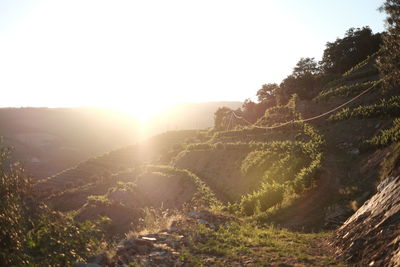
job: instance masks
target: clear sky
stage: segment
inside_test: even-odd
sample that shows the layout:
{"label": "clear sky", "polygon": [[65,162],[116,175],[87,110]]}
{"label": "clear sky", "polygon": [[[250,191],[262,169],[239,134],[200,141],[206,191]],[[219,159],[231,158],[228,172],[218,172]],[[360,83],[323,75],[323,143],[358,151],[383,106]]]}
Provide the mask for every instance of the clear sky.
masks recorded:
{"label": "clear sky", "polygon": [[302,57],[313,57],[320,59],[326,42],[343,36],[347,29],[369,25],[375,33],[383,30],[385,16],[376,10],[384,0],[271,0],[255,1],[215,0],[103,1],[99,0],[37,1],[0,0],[0,106],[48,106],[52,107],[93,106],[116,107],[139,114],[148,107],[154,110],[176,102],[195,101],[243,100],[254,95],[263,83],[279,82],[289,74],[297,61]]}

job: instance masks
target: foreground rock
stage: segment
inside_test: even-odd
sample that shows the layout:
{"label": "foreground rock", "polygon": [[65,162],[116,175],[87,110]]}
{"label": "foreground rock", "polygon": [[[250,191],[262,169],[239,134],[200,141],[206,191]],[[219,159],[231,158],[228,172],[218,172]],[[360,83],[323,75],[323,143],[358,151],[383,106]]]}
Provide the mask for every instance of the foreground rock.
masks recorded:
{"label": "foreground rock", "polygon": [[171,226],[167,229],[155,233],[130,237],[121,242],[117,248],[114,256],[110,257],[104,253],[91,257],[87,263],[80,262],[75,264],[75,266],[107,266],[111,267],[130,266],[191,266],[183,261],[181,253],[181,248],[187,246],[191,238],[186,229],[203,223],[205,226],[215,230],[234,221],[238,221],[238,219],[230,215],[214,213],[206,210],[196,210],[188,213],[180,219],[172,222]]}
{"label": "foreground rock", "polygon": [[348,261],[361,266],[400,266],[400,175],[395,177],[389,177],[380,183],[377,189],[379,191],[369,200],[337,230],[332,244],[338,247],[338,254]]}

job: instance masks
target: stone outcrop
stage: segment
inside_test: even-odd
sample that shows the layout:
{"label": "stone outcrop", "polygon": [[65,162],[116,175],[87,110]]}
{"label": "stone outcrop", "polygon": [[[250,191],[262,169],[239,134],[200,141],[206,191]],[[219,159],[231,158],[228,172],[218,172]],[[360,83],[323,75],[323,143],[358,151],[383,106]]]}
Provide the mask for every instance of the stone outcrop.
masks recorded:
{"label": "stone outcrop", "polygon": [[357,265],[364,266],[400,266],[400,176],[391,176],[382,181],[377,188],[377,192],[372,198],[365,202],[363,206],[340,227],[336,232],[332,243],[338,248],[337,253],[346,260]]}
{"label": "stone outcrop", "polygon": [[173,266],[193,266],[183,261],[181,253],[181,248],[188,245],[191,242],[199,242],[200,236],[195,237],[189,234],[187,229],[199,225],[203,225],[213,230],[217,230],[221,227],[231,223],[240,221],[236,217],[226,214],[218,213],[214,213],[207,210],[194,210],[189,212],[184,216],[172,222],[169,227],[158,232],[144,235],[140,235],[126,238],[117,247],[113,257],[109,257],[106,253],[99,254],[88,259],[88,263],[84,262],[79,262],[75,263],[75,267],[94,266],[122,267],[127,266],[162,266],[166,267]]}

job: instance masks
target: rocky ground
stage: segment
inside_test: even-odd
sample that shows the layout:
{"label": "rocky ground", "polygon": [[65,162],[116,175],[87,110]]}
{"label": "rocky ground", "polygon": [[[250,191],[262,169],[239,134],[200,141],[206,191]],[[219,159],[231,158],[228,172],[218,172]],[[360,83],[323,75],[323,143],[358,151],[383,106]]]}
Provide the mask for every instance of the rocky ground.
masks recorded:
{"label": "rocky ground", "polygon": [[363,206],[340,227],[332,238],[332,244],[337,247],[337,254],[349,262],[363,266],[400,266],[400,176],[390,176],[382,181],[377,188],[378,192],[369,200],[365,202]]}
{"label": "rocky ground", "polygon": [[172,222],[171,226],[164,230],[149,234],[131,236],[120,243],[118,247],[111,254],[103,253],[90,258],[87,262],[75,262],[76,267],[89,266],[93,267],[106,266],[118,267],[127,266],[346,266],[328,255],[332,253],[326,241],[326,236],[294,234],[285,230],[273,229],[261,229],[248,225],[243,221],[230,215],[203,210],[190,212],[180,219]]}

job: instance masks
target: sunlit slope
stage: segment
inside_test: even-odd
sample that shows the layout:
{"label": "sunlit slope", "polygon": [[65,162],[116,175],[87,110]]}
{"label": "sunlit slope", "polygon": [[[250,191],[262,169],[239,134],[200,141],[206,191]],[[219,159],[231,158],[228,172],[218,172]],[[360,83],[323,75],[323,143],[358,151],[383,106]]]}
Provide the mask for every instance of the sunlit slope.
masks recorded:
{"label": "sunlit slope", "polygon": [[143,209],[152,207],[156,208],[179,209],[185,208],[190,209],[197,207],[209,207],[217,203],[215,196],[207,186],[195,175],[189,171],[177,169],[167,166],[146,165],[136,169],[127,170],[112,176],[108,185],[103,192],[97,192],[97,195],[88,196],[81,208],[77,211],[76,218],[81,221],[98,219],[99,216],[108,216],[111,220],[110,231],[114,233],[124,233],[139,223],[138,220],[143,217]]}
{"label": "sunlit slope", "polygon": [[[385,93],[378,80],[373,62],[374,55],[366,61],[359,64],[350,71],[332,81],[323,89],[318,97],[309,101],[303,101],[293,97],[287,105],[276,106],[266,110],[264,115],[253,125],[237,121],[231,125],[230,129],[223,131],[180,131],[170,132],[157,136],[146,142],[111,152],[84,162],[73,168],[41,181],[37,186],[40,191],[45,193],[48,203],[60,211],[79,210],[91,195],[103,196],[121,179],[120,175],[128,168],[136,167],[138,171],[146,164],[165,164],[194,173],[215,195],[218,200],[229,204],[226,209],[243,216],[254,216],[261,222],[273,222],[296,229],[314,229],[323,227],[331,221],[329,213],[332,207],[339,207],[343,210],[340,221],[351,213],[350,206],[356,206],[369,196],[364,193],[372,190],[378,168],[367,168],[372,164],[379,164],[376,154],[368,148],[371,142],[367,142],[384,128],[390,126],[392,117],[397,113],[397,97],[391,93]],[[345,110],[338,109],[328,115],[305,121],[331,110],[350,100]],[[351,100],[365,90],[369,90],[357,99]],[[344,113],[348,114],[346,120],[338,118]],[[161,205],[156,203],[146,200],[147,205]],[[375,115],[365,115],[364,109]]]}
{"label": "sunlit slope", "polygon": [[295,118],[301,118],[301,114],[296,112],[296,99],[292,99],[287,105],[275,107],[266,111],[264,116],[254,126],[238,128],[230,131],[215,132],[207,143],[199,143],[187,146],[173,161],[174,166],[190,170],[202,178],[207,185],[213,190],[218,198],[226,203],[233,203],[230,209],[240,214],[250,216],[266,212],[272,209],[278,209],[283,205],[289,205],[290,200],[302,195],[315,185],[319,179],[323,155],[324,139],[312,126],[305,123],[297,123],[274,129],[263,129],[261,128],[279,124]]}
{"label": "sunlit slope", "polygon": [[190,147],[179,154],[173,165],[178,168],[182,168],[190,170],[200,176],[213,190],[217,194],[218,198],[224,201],[231,201],[239,199],[244,194],[249,192],[251,186],[255,181],[248,180],[241,172],[241,163],[252,149],[248,145],[226,147],[222,144],[217,147],[212,145],[201,147]]}
{"label": "sunlit slope", "polygon": [[[213,192],[220,201],[236,203],[239,212],[248,215],[267,210],[278,206],[311,187],[317,179],[322,157],[321,148],[324,142],[321,136],[309,125],[302,123],[267,131],[249,127],[228,131],[219,132],[201,131],[185,131],[169,132],[153,138],[145,143],[114,151],[82,163],[75,168],[66,171],[42,181],[36,187],[46,194],[48,203],[57,209],[65,211],[79,209],[86,201],[88,195],[104,195],[121,178],[116,174],[128,168],[139,167],[146,163],[155,164],[169,164],[180,169],[185,169],[197,175]],[[301,117],[295,110],[295,98],[288,105],[275,108],[267,111],[264,117],[256,124],[261,127],[278,123],[285,122],[288,118]],[[270,194],[276,195],[272,200]]]}
{"label": "sunlit slope", "polygon": [[53,192],[58,192],[83,186],[92,182],[108,179],[111,174],[136,166],[140,164],[149,163],[157,164],[163,160],[159,155],[182,143],[188,138],[196,135],[197,131],[193,130],[191,131],[172,131],[161,134],[141,143],[115,150],[97,157],[83,162],[72,168],[63,171],[53,176],[43,179],[36,184],[36,190],[41,194],[47,196]]}

